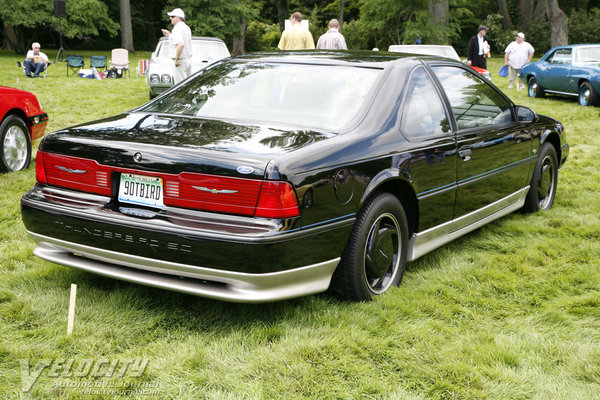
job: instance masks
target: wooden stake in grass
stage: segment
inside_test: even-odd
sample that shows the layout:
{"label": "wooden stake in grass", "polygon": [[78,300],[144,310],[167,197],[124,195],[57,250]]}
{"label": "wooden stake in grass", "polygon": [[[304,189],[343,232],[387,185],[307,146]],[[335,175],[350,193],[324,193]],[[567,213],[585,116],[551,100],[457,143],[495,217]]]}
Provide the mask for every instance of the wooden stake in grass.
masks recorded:
{"label": "wooden stake in grass", "polygon": [[68,316],[68,320],[67,335],[69,336],[71,335],[73,331],[75,312],[76,295],[77,289],[77,285],[75,284],[71,284],[70,300]]}

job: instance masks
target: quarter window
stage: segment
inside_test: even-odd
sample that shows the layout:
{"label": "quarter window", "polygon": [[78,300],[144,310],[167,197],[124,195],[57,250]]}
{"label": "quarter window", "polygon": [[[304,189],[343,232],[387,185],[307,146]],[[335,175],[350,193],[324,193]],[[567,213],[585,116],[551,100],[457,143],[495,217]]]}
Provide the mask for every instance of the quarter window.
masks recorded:
{"label": "quarter window", "polygon": [[450,130],[447,116],[438,93],[435,88],[433,83],[423,67],[418,67],[413,72],[410,78],[406,97],[401,119],[401,131],[411,138],[418,138],[442,135]]}
{"label": "quarter window", "polygon": [[482,79],[469,71],[462,68],[446,66],[432,67],[447,95],[459,130],[513,122],[510,103]]}

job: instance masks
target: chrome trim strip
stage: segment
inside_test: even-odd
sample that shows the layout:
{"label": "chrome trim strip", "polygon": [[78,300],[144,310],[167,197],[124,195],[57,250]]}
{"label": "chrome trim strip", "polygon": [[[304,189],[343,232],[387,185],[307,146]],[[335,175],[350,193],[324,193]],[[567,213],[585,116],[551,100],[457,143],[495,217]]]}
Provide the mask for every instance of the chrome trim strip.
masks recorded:
{"label": "chrome trim strip", "polygon": [[340,260],[337,258],[319,263],[280,272],[261,274],[253,274],[221,270],[169,262],[131,255],[82,245],[28,232],[37,243],[34,254],[45,260],[105,276],[140,284],[220,300],[247,303],[260,303],[288,299],[323,292],[328,289],[332,275]]}
{"label": "chrome trim strip", "polygon": [[529,186],[527,186],[508,196],[480,209],[443,224],[434,227],[422,232],[413,234],[409,241],[408,252],[408,261],[412,261],[445,244],[494,220],[502,217],[519,209],[524,205]]}
{"label": "chrome trim strip", "polygon": [[579,94],[580,93],[575,93],[565,92],[553,90],[544,89],[544,91],[548,93],[564,95],[571,96],[578,96]]}

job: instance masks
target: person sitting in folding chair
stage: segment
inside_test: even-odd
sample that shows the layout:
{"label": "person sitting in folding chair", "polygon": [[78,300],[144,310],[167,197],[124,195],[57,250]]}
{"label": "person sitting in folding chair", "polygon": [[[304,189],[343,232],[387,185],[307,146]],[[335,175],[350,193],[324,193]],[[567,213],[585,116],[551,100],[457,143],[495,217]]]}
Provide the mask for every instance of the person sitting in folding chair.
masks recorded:
{"label": "person sitting in folding chair", "polygon": [[37,41],[32,44],[32,50],[28,51],[24,64],[25,64],[25,74],[29,77],[38,78],[40,73],[45,70],[47,66],[50,62],[46,54],[40,51],[40,45]]}

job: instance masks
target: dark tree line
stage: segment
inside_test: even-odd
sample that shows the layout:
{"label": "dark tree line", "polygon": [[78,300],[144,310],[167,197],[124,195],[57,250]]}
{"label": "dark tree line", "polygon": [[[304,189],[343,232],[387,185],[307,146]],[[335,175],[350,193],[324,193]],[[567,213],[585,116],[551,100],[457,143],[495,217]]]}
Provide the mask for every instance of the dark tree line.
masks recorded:
{"label": "dark tree line", "polygon": [[153,49],[160,35],[160,29],[168,26],[167,11],[179,6],[186,12],[187,22],[195,35],[214,36],[224,39],[234,54],[252,51],[274,49],[285,21],[293,11],[301,11],[310,22],[310,28],[315,38],[324,32],[329,19],[336,18],[342,22],[342,29],[350,48],[377,48],[383,49],[394,43],[412,43],[418,38],[424,43],[453,44],[460,53],[464,53],[468,39],[482,22],[491,26],[489,34],[497,51],[519,31],[524,31],[537,49],[575,41],[591,40],[598,42],[599,30],[600,0],[481,0],[476,2],[465,0],[180,0],[141,0],[133,2],[129,0],[66,0],[67,17],[61,20],[54,16],[53,2],[48,0],[0,0],[1,39],[3,48],[22,53],[28,49],[32,41],[42,42],[45,48],[58,47],[58,30],[61,25],[67,47],[105,49],[124,47],[132,51]]}

